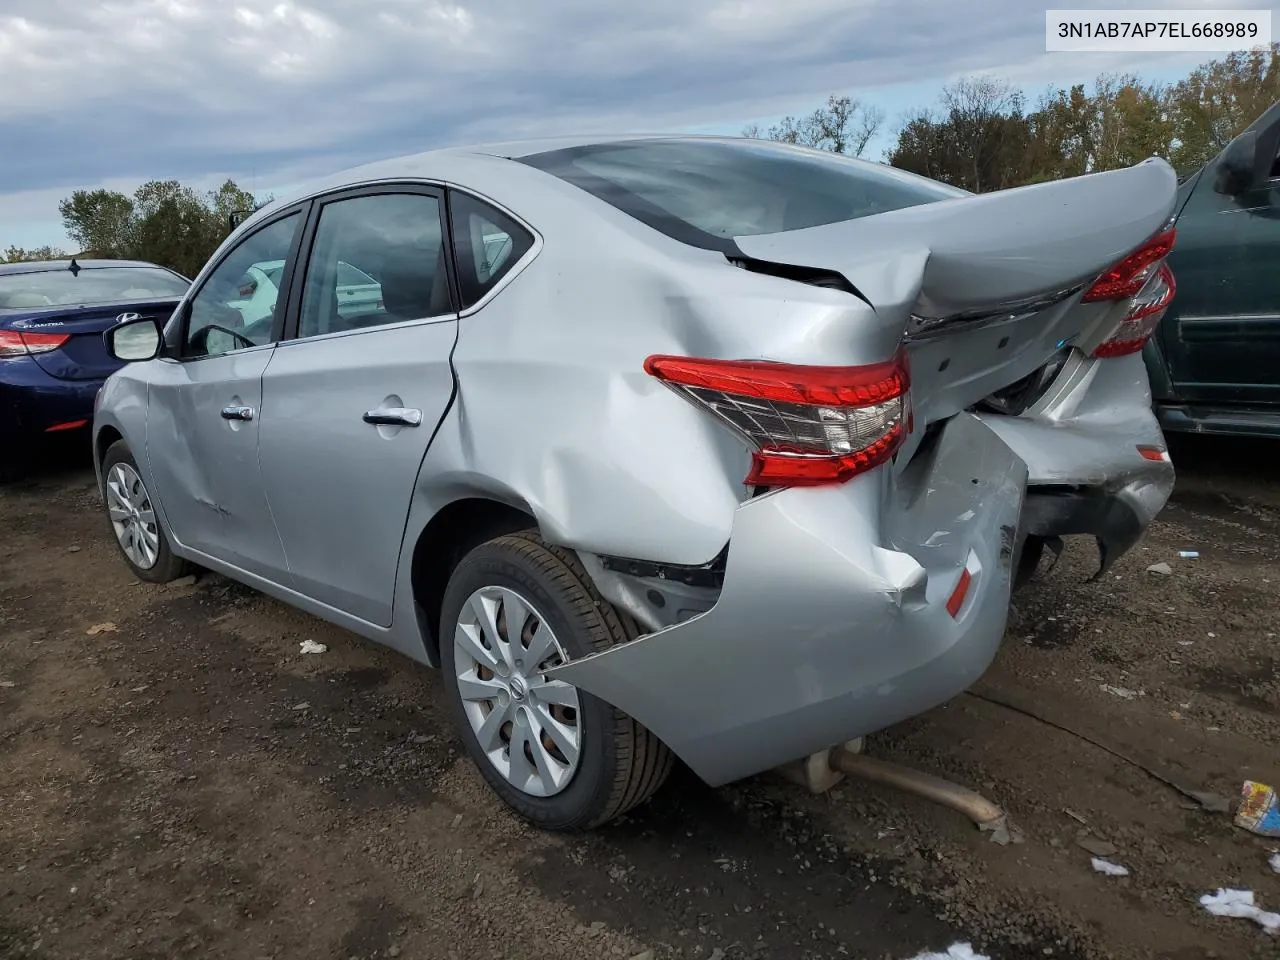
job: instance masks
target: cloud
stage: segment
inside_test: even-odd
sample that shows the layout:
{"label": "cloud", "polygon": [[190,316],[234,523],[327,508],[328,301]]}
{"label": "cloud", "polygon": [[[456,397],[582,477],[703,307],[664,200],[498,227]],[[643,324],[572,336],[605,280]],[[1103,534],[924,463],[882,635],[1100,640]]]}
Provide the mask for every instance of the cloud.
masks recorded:
{"label": "cloud", "polygon": [[[804,110],[832,91],[858,90],[874,101],[876,89],[994,69],[1024,81],[1063,66],[1044,53],[1044,9],[1015,0],[655,0],[639,5],[587,0],[229,0],[6,0],[0,22],[0,165],[0,224],[13,216],[10,194],[52,191],[60,196],[77,187],[163,177],[206,181],[213,171],[229,170],[240,180],[253,170],[275,183],[442,144],[563,132],[676,128]],[[1080,80],[1113,65],[1096,57],[1078,59]]]}

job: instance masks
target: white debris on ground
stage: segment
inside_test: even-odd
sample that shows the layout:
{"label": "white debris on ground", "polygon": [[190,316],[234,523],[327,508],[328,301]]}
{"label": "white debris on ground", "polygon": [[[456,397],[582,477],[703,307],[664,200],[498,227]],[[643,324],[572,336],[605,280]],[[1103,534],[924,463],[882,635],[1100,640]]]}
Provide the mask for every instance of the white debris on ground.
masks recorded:
{"label": "white debris on ground", "polygon": [[324,654],[327,650],[327,646],[312,640],[308,639],[300,642],[300,653],[304,655],[313,654]]}
{"label": "white debris on ground", "polygon": [[946,952],[933,952],[923,953],[911,959],[913,960],[990,960],[985,956],[975,953],[970,943],[960,943],[952,945]]}
{"label": "white debris on ground", "polygon": [[1097,857],[1091,859],[1092,868],[1097,872],[1108,876],[1119,877],[1128,876],[1129,872],[1128,868]]}
{"label": "white debris on ground", "polygon": [[1254,893],[1250,890],[1237,890],[1220,888],[1216,894],[1205,894],[1200,899],[1200,903],[1212,914],[1216,916],[1250,919],[1255,921],[1269,933],[1273,934],[1280,933],[1280,914],[1264,911],[1254,904]]}
{"label": "white debris on ground", "polygon": [[1164,576],[1171,576],[1173,572],[1171,565],[1165,562],[1161,562],[1147,566],[1147,572],[1153,574]]}
{"label": "white debris on ground", "polygon": [[1108,684],[1101,684],[1099,688],[1103,691],[1126,700],[1131,700],[1139,696],[1143,695],[1143,691],[1138,691]]}

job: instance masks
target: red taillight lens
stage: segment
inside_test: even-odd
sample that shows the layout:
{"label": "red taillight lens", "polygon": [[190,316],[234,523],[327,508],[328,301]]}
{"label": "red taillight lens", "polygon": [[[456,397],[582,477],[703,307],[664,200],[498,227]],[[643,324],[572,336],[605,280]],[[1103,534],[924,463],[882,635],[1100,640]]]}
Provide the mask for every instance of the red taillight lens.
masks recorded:
{"label": "red taillight lens", "polygon": [[909,379],[904,352],[899,352],[891,361],[861,366],[807,366],[761,361],[731,361],[665,356],[649,357],[644,370],[674,388],[727,423],[754,446],[752,469],[744,482],[751,485],[778,486],[816,485],[843,482],[889,460],[906,437]]}
{"label": "red taillight lens", "polygon": [[1161,262],[1165,259],[1173,248],[1176,237],[1176,230],[1171,228],[1154,237],[1141,247],[1104,272],[1084,294],[1081,302],[1121,301],[1137,295],[1144,287]]}
{"label": "red taillight lens", "polygon": [[25,331],[0,330],[0,357],[47,353],[60,347],[71,337],[67,334],[37,333]]}
{"label": "red taillight lens", "polygon": [[1139,293],[1133,300],[1127,313],[1110,337],[1096,348],[1093,355],[1098,358],[1118,357],[1140,352],[1157,328],[1176,292],[1176,283],[1171,269],[1164,263],[1149,278]]}

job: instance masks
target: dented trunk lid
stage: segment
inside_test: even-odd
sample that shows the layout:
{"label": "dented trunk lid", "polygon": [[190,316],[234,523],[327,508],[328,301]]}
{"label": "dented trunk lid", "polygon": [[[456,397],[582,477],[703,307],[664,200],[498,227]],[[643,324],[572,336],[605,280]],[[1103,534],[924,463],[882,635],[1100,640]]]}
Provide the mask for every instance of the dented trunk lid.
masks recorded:
{"label": "dented trunk lid", "polygon": [[1126,169],[914,206],[862,218],[778,233],[735,237],[735,242],[748,257],[761,262],[839,273],[871,305],[880,321],[895,328],[906,340],[911,367],[912,401],[918,428],[949,416],[1030,375],[1070,345],[1089,352],[1110,333],[1125,306],[1108,303],[1081,303],[1081,294],[1100,273],[1160,231],[1173,217],[1177,192],[1177,175],[1165,161],[1154,158]]}

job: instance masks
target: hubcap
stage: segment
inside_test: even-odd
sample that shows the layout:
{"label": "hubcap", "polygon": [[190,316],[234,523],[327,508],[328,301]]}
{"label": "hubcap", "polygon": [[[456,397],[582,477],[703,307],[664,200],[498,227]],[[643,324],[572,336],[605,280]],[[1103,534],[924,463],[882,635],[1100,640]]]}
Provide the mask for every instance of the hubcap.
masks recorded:
{"label": "hubcap", "polygon": [[543,671],[566,661],[564,652],[542,615],[517,592],[501,587],[485,587],[470,595],[459,617],[454,640],[456,680],[466,716],[482,750],[495,769],[516,788],[531,796],[550,797],[566,789],[578,767],[581,751],[580,705],[576,689],[563,681],[548,679]]}
{"label": "hubcap", "polygon": [[117,462],[109,471],[105,487],[108,512],[116,538],[129,560],[140,569],[149,569],[157,563],[160,540],[154,512],[141,477],[131,465]]}

